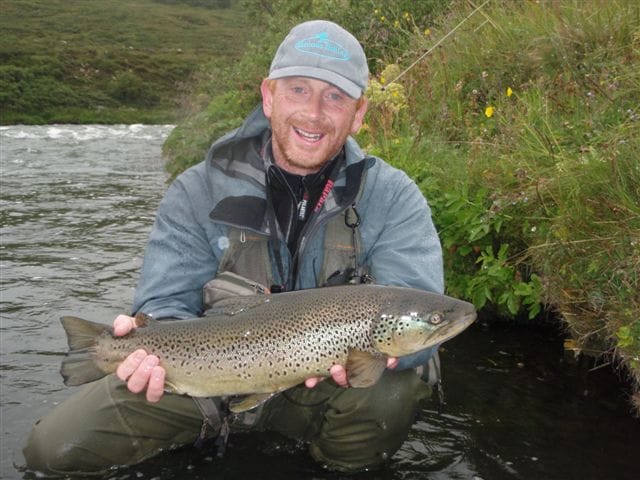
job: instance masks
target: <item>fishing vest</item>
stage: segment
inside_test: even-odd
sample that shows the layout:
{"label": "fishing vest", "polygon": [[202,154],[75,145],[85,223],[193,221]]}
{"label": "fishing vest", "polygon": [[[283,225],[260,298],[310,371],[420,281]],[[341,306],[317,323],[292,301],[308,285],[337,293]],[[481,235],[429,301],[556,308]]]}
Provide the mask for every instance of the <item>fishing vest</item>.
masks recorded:
{"label": "fishing vest", "polygon": [[[229,227],[228,238],[229,243],[220,262],[216,278],[206,284],[203,289],[203,301],[205,311],[214,307],[215,303],[231,296],[263,293],[274,284],[269,241],[270,237],[237,227]],[[325,229],[323,248],[323,263],[316,277],[316,283],[318,287],[351,283],[368,283],[372,280],[365,266],[360,265],[361,247],[360,218],[354,203],[328,220]],[[359,197],[364,184],[364,180],[360,186],[356,201]]]}
{"label": "fishing vest", "polygon": [[[264,294],[269,286],[273,285],[273,274],[268,235],[260,235],[246,229],[230,226],[227,235],[229,244],[223,255],[219,265],[216,277],[203,287],[203,298],[204,310],[213,313],[225,313],[222,301],[240,295]],[[363,178],[355,199],[352,205],[328,219],[325,228],[323,247],[323,264],[316,277],[316,287],[346,284],[369,283],[373,281],[366,266],[360,264],[361,246],[360,218],[356,207],[365,183]],[[212,398],[193,398],[203,417],[203,423],[199,441],[203,441],[209,431],[216,435],[219,452],[223,451],[229,431],[228,419],[225,413],[226,408],[220,409]],[[443,397],[440,379],[440,364],[437,350],[425,366],[416,367],[415,371],[428,385],[435,386],[441,405]],[[249,429],[261,418],[264,403],[256,409],[235,415],[234,428]],[[224,404],[228,399],[220,399]]]}

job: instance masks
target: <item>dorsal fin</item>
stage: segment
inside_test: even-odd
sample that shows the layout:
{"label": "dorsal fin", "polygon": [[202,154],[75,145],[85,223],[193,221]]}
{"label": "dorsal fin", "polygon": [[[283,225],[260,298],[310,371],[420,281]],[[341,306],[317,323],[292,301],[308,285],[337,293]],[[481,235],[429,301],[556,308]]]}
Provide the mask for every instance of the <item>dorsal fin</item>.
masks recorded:
{"label": "dorsal fin", "polygon": [[258,294],[256,295],[246,295],[227,298],[217,302],[209,309],[205,312],[205,316],[225,315],[230,316],[236,315],[264,304],[271,300],[271,295]]}
{"label": "dorsal fin", "polygon": [[152,324],[155,320],[150,316],[142,312],[137,312],[134,318],[135,318],[136,328],[141,328],[146,327]]}

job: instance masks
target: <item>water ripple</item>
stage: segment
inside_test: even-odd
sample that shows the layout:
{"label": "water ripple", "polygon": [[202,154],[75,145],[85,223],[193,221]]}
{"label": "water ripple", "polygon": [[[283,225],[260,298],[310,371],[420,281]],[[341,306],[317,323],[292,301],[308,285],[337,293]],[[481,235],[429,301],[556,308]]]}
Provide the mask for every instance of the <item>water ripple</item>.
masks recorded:
{"label": "water ripple", "polygon": [[13,126],[0,128],[1,161],[0,216],[0,328],[2,345],[0,366],[3,400],[2,410],[3,430],[1,477],[11,478],[17,475],[7,460],[19,456],[19,447],[33,420],[70,393],[59,376],[60,358],[67,349],[65,334],[59,321],[60,315],[73,314],[108,323],[119,313],[127,311],[130,304],[144,248],[157,206],[166,187],[166,180],[161,155],[161,145],[172,126],[120,125],[54,125],[50,126]]}

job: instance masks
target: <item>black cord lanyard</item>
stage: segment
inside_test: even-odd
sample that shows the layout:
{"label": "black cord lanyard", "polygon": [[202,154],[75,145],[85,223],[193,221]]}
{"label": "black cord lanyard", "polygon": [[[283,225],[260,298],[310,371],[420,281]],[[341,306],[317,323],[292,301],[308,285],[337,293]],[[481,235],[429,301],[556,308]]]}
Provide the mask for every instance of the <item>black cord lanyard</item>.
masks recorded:
{"label": "black cord lanyard", "polygon": [[[331,160],[334,164],[331,168],[329,175],[310,215],[305,219],[307,215],[309,197],[307,191],[298,205],[297,211],[298,221],[305,221],[305,224],[296,241],[296,245],[300,246],[300,241],[321,210],[334,187],[344,156],[342,152],[337,157]],[[291,287],[290,282],[292,275],[285,277],[284,272],[284,264],[280,248],[280,240],[278,234],[278,222],[273,201],[273,195],[267,172],[267,181],[266,185],[267,193],[267,220],[270,233],[270,244],[273,251],[276,264],[282,285],[272,285],[272,293],[276,293],[274,289],[278,292],[282,292]],[[292,260],[291,272],[296,272],[299,255],[299,248],[296,248]]]}

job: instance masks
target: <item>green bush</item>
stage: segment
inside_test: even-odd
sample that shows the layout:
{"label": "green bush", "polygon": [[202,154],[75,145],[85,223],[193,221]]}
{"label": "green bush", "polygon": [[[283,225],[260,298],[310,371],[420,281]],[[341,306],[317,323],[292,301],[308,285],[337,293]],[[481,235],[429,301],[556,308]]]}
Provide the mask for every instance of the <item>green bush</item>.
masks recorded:
{"label": "green bush", "polygon": [[[414,131],[410,158],[398,160],[400,165],[419,162],[427,173],[417,177],[431,202],[446,252],[449,291],[497,311],[513,313],[522,308],[532,317],[538,312],[541,300],[560,313],[579,348],[616,356],[640,382],[640,344],[636,317],[640,307],[640,128],[640,68],[640,5],[630,0],[608,2],[592,1],[544,2],[494,2],[456,34],[454,38],[401,80],[408,98],[408,123],[395,133]],[[440,38],[469,13],[471,7],[455,7],[435,35]],[[426,49],[430,39],[416,35],[412,42],[418,51]],[[369,132],[373,144],[383,132]]]}
{"label": "green bush", "polygon": [[119,102],[125,104],[132,105],[151,106],[155,104],[159,101],[159,97],[151,86],[136,74],[131,71],[125,71],[115,75],[110,82],[108,91],[110,96]]}
{"label": "green bush", "polygon": [[212,57],[228,63],[240,53],[247,36],[244,15],[235,2],[228,8],[220,8],[224,2],[206,1],[158,2],[143,0],[135,2],[78,0],[73,2],[58,0],[31,2],[8,0],[3,2],[0,24],[4,39],[0,48],[0,103],[2,123],[23,122],[91,121],[104,123],[133,121],[173,122],[188,111],[194,73]]}

